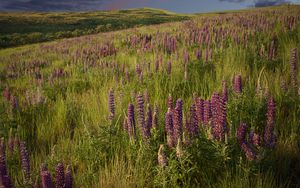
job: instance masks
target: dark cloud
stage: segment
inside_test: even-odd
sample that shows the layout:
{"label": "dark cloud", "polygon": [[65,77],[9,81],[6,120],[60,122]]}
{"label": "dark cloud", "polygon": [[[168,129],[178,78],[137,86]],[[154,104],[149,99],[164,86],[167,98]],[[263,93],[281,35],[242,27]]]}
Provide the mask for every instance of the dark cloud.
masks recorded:
{"label": "dark cloud", "polygon": [[98,10],[102,9],[102,5],[105,4],[107,0],[1,0],[0,5],[0,11],[79,11],[94,10]]}
{"label": "dark cloud", "polygon": [[254,5],[256,7],[260,7],[273,6],[278,5],[290,3],[288,1],[284,0],[277,0],[273,1],[269,0],[258,0],[260,1],[256,1]]}

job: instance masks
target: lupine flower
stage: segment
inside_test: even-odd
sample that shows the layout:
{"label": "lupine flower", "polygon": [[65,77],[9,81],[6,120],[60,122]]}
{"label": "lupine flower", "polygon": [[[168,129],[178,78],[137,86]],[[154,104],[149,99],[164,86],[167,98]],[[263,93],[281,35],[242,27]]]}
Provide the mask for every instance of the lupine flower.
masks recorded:
{"label": "lupine flower", "polygon": [[183,157],[184,153],[182,143],[182,141],[180,137],[177,142],[176,151],[176,155],[179,159]]}
{"label": "lupine flower", "polygon": [[273,98],[271,97],[270,96],[268,103],[267,120],[267,124],[264,131],[264,143],[267,148],[273,148],[275,145],[275,139],[274,134],[275,122],[276,104]]}
{"label": "lupine flower", "polygon": [[[5,188],[12,188],[13,187],[12,182],[9,176],[8,175],[4,175],[2,178],[2,183],[4,187]],[[0,180],[0,187],[1,185],[1,178]]]}
{"label": "lupine flower", "polygon": [[190,108],[190,118],[188,130],[190,135],[193,136],[197,135],[199,131],[197,117],[196,111],[196,107],[194,103],[193,103]]}
{"label": "lupine flower", "polygon": [[136,127],[134,113],[134,106],[133,104],[129,104],[128,107],[127,117],[128,119],[128,132],[129,136],[134,137],[132,138],[136,138]]}
{"label": "lupine flower", "polygon": [[157,105],[154,105],[154,112],[153,116],[152,125],[153,128],[157,128],[158,126],[158,109]]}
{"label": "lupine flower", "polygon": [[167,102],[167,107],[171,109],[172,111],[173,107],[173,99],[171,95],[172,94],[169,94]]}
{"label": "lupine flower", "polygon": [[56,167],[55,172],[56,170],[56,188],[64,188],[65,186],[65,180],[64,167],[63,163],[59,163]]}
{"label": "lupine flower", "polygon": [[164,167],[167,166],[168,159],[167,158],[165,152],[164,145],[161,144],[158,152],[158,163],[160,167]]}
{"label": "lupine flower", "polygon": [[237,131],[236,135],[237,133],[237,138],[240,143],[243,143],[246,139],[247,127],[246,123],[241,123],[239,127],[238,126]]}
{"label": "lupine flower", "polygon": [[30,178],[30,162],[29,155],[27,150],[26,145],[24,141],[21,141],[20,144],[20,148],[21,164],[24,175],[24,180],[25,182],[29,182]]}
{"label": "lupine flower", "polygon": [[256,133],[253,131],[251,131],[249,135],[249,142],[255,146],[258,147],[262,146],[261,145],[261,139],[260,135]]}
{"label": "lupine flower", "polygon": [[150,104],[147,104],[147,108],[146,119],[145,126],[143,130],[144,130],[144,135],[147,139],[148,138],[151,136],[151,132],[150,132],[152,125],[152,110]]}
{"label": "lupine flower", "polygon": [[246,156],[246,158],[250,161],[256,160],[257,158],[257,153],[254,148],[252,148],[245,140],[241,145],[241,147]]}
{"label": "lupine flower", "polygon": [[144,120],[145,122],[144,107],[144,101],[143,96],[139,93],[136,98],[137,107],[138,115],[138,121],[141,134],[142,132],[144,137],[145,135],[146,137],[144,130],[143,131],[145,124]]}
{"label": "lupine flower", "polygon": [[224,102],[227,103],[228,99],[228,91],[226,81],[223,81],[222,84],[222,88],[223,86],[222,91],[222,97]]}
{"label": "lupine flower", "polygon": [[41,172],[42,180],[42,188],[53,188],[53,184],[51,174],[46,170],[47,171],[43,171]]}
{"label": "lupine flower", "polygon": [[6,157],[5,146],[4,142],[4,138],[3,137],[0,141],[0,181],[2,177],[6,175],[7,175]]}
{"label": "lupine flower", "polygon": [[205,126],[208,126],[209,123],[212,115],[211,108],[211,103],[208,99],[208,101],[204,101],[204,113],[203,122]]}
{"label": "lupine flower", "polygon": [[18,107],[18,98],[15,96],[11,96],[10,99],[10,103],[13,110],[16,110]]}
{"label": "lupine flower", "polygon": [[73,178],[71,169],[69,165],[68,165],[66,169],[65,178],[65,188],[72,188],[73,186]]}
{"label": "lupine flower", "polygon": [[174,140],[177,144],[177,140],[182,137],[183,123],[182,116],[183,118],[182,112],[182,108],[183,104],[182,99],[178,99],[176,102],[176,106],[174,110],[173,111],[173,118],[174,134]]}
{"label": "lupine flower", "polygon": [[291,82],[293,83],[291,83],[295,93],[297,93],[298,82],[297,79],[297,52],[296,48],[293,48],[291,52],[290,68],[291,72]]}
{"label": "lupine flower", "polygon": [[195,53],[195,55],[197,60],[201,60],[202,56],[202,51],[199,49],[197,49]]}
{"label": "lupine flower", "polygon": [[197,96],[195,101],[196,105],[196,109],[197,119],[199,123],[204,123],[204,100],[198,97]]}
{"label": "lupine flower", "polygon": [[226,107],[224,102],[222,98],[219,94],[215,93],[214,93],[212,97],[212,128],[214,137],[218,140],[220,140],[220,141],[225,139],[225,134],[227,131],[226,119],[227,117]]}
{"label": "lupine flower", "polygon": [[242,79],[241,75],[236,75],[234,78],[233,88],[234,92],[239,94],[242,93]]}
{"label": "lupine flower", "polygon": [[268,102],[267,122],[267,124],[265,128],[264,135],[264,140],[265,146],[269,148],[273,148],[275,145],[275,138],[274,134],[275,122],[276,104],[273,98],[271,96]]}
{"label": "lupine flower", "polygon": [[169,147],[174,147],[174,139],[173,134],[174,136],[173,118],[173,114],[170,108],[169,108],[166,114],[165,119],[165,130],[167,134],[167,139]]}
{"label": "lupine flower", "polygon": [[112,120],[114,118],[115,114],[115,102],[114,91],[115,90],[111,89],[109,91],[109,113],[110,111],[109,119]]}

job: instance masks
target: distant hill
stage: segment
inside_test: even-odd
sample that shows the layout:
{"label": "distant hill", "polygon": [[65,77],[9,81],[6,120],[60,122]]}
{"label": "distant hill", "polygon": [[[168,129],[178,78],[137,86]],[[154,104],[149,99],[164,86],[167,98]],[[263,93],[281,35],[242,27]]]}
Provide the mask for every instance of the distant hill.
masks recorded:
{"label": "distant hill", "polygon": [[56,39],[72,37],[111,31],[135,27],[137,26],[157,24],[168,22],[179,21],[187,19],[192,15],[186,15],[178,14],[163,10],[148,8],[142,8],[140,9],[135,9],[112,11],[79,12],[51,13],[34,12],[30,13],[11,12],[5,13],[0,13],[0,48],[3,48],[17,46],[25,44],[49,41]]}

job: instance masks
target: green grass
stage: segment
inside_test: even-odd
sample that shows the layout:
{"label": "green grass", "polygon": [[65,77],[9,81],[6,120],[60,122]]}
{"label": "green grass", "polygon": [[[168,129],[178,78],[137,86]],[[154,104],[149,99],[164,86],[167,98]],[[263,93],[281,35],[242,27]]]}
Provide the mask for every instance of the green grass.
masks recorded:
{"label": "green grass", "polygon": [[[167,23],[73,38],[0,50],[0,92],[8,86],[19,101],[19,109],[13,110],[9,102],[1,95],[0,100],[0,137],[4,137],[5,141],[16,135],[22,140],[26,141],[30,155],[31,173],[31,182],[24,183],[21,168],[19,153],[10,154],[7,149],[8,170],[15,187],[29,187],[37,178],[40,182],[40,166],[46,162],[54,180],[55,174],[55,167],[60,161],[71,165],[76,187],[219,187],[248,188],[300,187],[300,170],[300,100],[299,93],[294,92],[291,86],[290,57],[292,48],[297,48],[297,64],[299,68],[300,30],[299,20],[293,30],[287,30],[280,22],[287,16],[300,17],[300,6],[280,6],[271,8],[246,10],[238,13],[214,14],[197,16],[190,21],[184,22]],[[207,101],[213,93],[222,91],[222,80],[226,81],[229,91],[229,101],[227,105],[227,123],[230,130],[224,143],[209,138],[210,132],[199,125],[200,134],[191,141],[190,145],[184,147],[184,156],[177,159],[175,149],[171,149],[166,146],[165,125],[166,102],[170,93],[174,99],[183,98],[183,119],[189,118],[189,108],[193,101],[194,93]],[[278,137],[277,145],[273,150],[260,148],[260,160],[254,161],[247,160],[236,139],[236,129],[242,121],[248,124],[249,129],[255,129],[262,135],[267,120],[266,116],[268,95],[274,97],[277,105],[275,123],[275,131]],[[132,142],[122,127],[128,104],[133,103],[137,114],[134,93],[144,92],[149,91],[151,106],[157,105],[159,109],[159,128],[152,131],[152,137],[146,142],[138,133],[136,142]],[[204,42],[191,44],[185,42],[194,28],[201,28],[210,24],[212,57],[207,63],[204,59],[207,46]],[[130,45],[127,38],[151,35],[154,45],[154,49],[143,51],[140,44],[135,47]],[[166,33],[178,38],[177,54],[166,53],[161,46]],[[278,40],[277,56],[272,60],[258,54],[261,45],[267,50],[275,34]],[[225,39],[223,45],[215,41],[215,34],[212,28],[235,29],[238,33]],[[115,92],[116,114],[112,121],[108,120],[109,113],[108,104],[108,92],[111,87]],[[160,144],[165,144],[168,165],[164,168],[158,167],[157,154]],[[242,74],[243,93],[238,95],[232,91],[232,78],[237,74]],[[258,24],[256,19],[254,26],[271,26],[260,32],[252,27],[248,28],[242,24],[245,19],[250,21],[255,18],[275,24]],[[116,55],[99,57],[100,47],[111,42],[117,50]],[[247,46],[234,42],[233,36],[243,36],[244,31],[252,33]],[[45,99],[30,105],[26,104],[26,91],[30,96],[39,94]],[[183,50],[188,51],[190,58],[187,65],[188,80],[184,79]],[[51,80],[50,75],[59,67],[65,71],[67,75]],[[136,63],[143,67],[143,82],[140,82],[135,72]],[[158,72],[155,72],[155,61],[161,57],[163,61]],[[196,49],[200,49],[203,55],[201,60],[197,60],[194,54]],[[172,72],[169,76],[166,71],[167,63],[172,60]],[[126,81],[122,65],[128,70],[130,81]],[[280,85],[283,80],[287,83],[287,91],[283,90]],[[40,74],[44,79],[40,85],[37,80]],[[73,139],[70,125],[75,126]],[[262,89],[261,93],[256,92],[259,85]],[[146,66],[150,61],[150,71]],[[297,77],[299,82],[300,76],[298,72]],[[39,64],[35,61],[44,62]]]}
{"label": "green grass", "polygon": [[10,47],[32,43],[51,41],[56,39],[74,37],[85,35],[118,30],[147,25],[158,24],[168,22],[179,21],[191,18],[191,15],[177,14],[163,10],[147,8],[143,8],[139,9],[135,9],[114,11],[83,12],[65,13],[42,13],[38,12],[26,13],[0,13],[0,48]]}

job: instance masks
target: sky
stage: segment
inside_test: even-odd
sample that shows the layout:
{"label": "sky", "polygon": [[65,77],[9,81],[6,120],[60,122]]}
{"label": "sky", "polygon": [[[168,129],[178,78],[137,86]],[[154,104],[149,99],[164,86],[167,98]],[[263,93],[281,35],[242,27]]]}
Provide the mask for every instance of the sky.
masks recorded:
{"label": "sky", "polygon": [[180,13],[187,13],[208,12],[228,10],[234,10],[241,9],[249,7],[257,7],[277,5],[287,3],[295,3],[300,4],[300,0],[0,0],[0,11],[82,11],[103,10],[107,10],[124,9],[145,7],[158,8]]}

